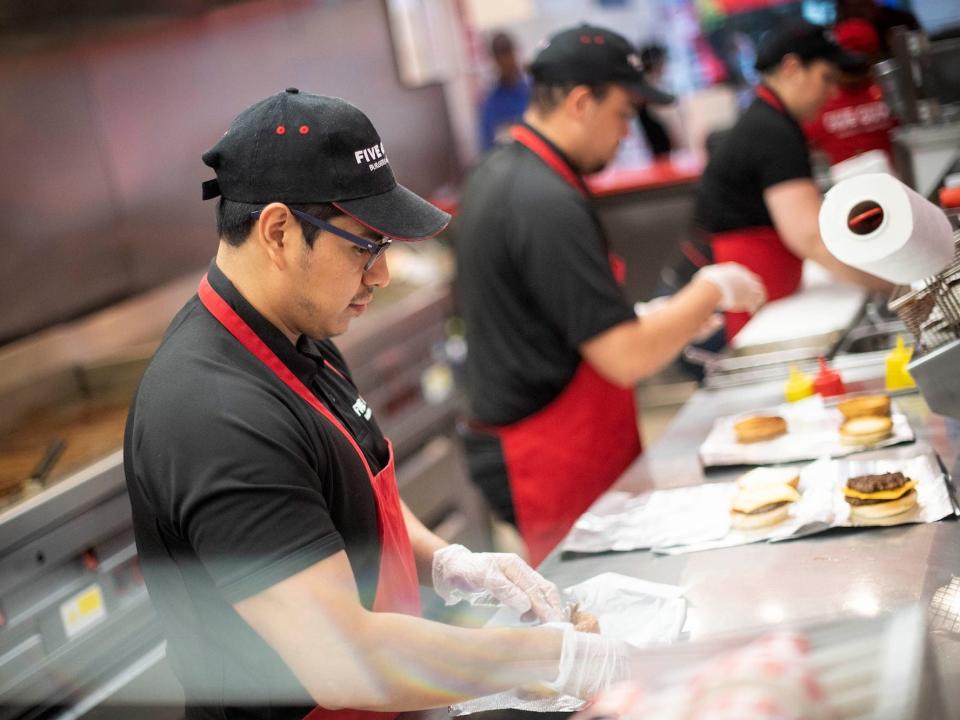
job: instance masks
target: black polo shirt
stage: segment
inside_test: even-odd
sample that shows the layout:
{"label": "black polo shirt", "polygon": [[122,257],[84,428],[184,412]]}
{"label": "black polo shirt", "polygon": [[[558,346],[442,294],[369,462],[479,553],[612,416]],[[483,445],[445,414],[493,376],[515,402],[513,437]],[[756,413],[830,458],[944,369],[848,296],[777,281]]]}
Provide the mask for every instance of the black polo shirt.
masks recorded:
{"label": "black polo shirt", "polygon": [[[228,332],[194,296],[177,314],[142,379],[129,413],[124,444],[124,465],[139,556],[148,590],[167,635],[167,654],[187,694],[187,718],[302,718],[313,703],[278,655],[238,616],[231,604],[255,594],[337,552],[346,550],[365,607],[372,607],[379,567],[378,524],[373,493],[364,466],[346,438],[275,376]],[[296,347],[243,298],[215,264],[210,264],[209,283],[295,375],[344,422],[362,448],[375,473],[387,460],[387,443],[350,379],[348,368],[332,342],[302,338]]]}
{"label": "black polo shirt", "polygon": [[[568,385],[581,359],[577,346],[616,325],[637,318],[613,277],[608,258],[608,244],[588,198],[557,175],[540,157],[516,141],[492,151],[469,177],[452,231],[457,261],[457,294],[466,327],[468,391],[473,418],[483,423],[499,425],[515,422],[546,406]],[[575,169],[552,144],[557,155],[576,173]]]}
{"label": "black polo shirt", "polygon": [[767,188],[789,180],[813,177],[806,138],[799,124],[785,111],[776,108],[756,97],[711,157],[699,185],[695,209],[696,223],[708,232],[713,233],[752,227],[772,226],[773,222],[763,199],[763,193]]}

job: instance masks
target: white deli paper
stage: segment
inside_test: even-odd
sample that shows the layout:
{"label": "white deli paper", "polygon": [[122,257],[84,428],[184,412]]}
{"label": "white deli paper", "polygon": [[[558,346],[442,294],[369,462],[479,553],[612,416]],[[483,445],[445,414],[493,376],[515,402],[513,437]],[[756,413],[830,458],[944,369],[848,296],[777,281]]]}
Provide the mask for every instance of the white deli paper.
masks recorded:
{"label": "white deli paper", "polygon": [[[661,554],[679,554],[741,545],[758,542],[797,539],[838,527],[854,527],[862,524],[852,520],[841,489],[851,476],[900,471],[917,482],[918,507],[885,520],[884,525],[934,522],[960,511],[951,496],[948,482],[929,453],[909,456],[893,451],[892,456],[834,460],[825,457],[801,468],[799,484],[801,499],[791,505],[789,518],[777,525],[753,530],[740,530],[731,528],[729,510],[736,487],[734,482],[711,483],[629,496],[624,493],[611,493],[577,521],[564,543],[563,551],[587,553],[649,549]],[[647,522],[665,526],[676,525],[690,528],[686,534],[679,530],[659,543],[651,542],[657,534],[644,535],[636,527]],[[680,513],[653,516],[646,508],[656,508],[668,513],[671,506],[682,508]],[[685,500],[681,503],[660,498],[682,492]]]}
{"label": "white deli paper", "polygon": [[[667,644],[677,640],[686,617],[686,601],[681,587],[651,582],[615,573],[603,573],[564,590],[564,598],[596,616],[599,622],[601,635],[622,640],[638,647]],[[457,716],[492,710],[514,709],[538,712],[573,711],[583,706],[585,701],[569,696],[559,696],[528,698],[515,690],[466,701],[450,707],[450,715]],[[498,625],[521,625],[519,617],[513,610],[501,609],[490,623]]]}
{"label": "white deli paper", "polygon": [[[837,184],[826,194],[820,210],[819,221],[821,235],[828,250],[842,262],[897,284],[906,284],[935,275],[951,262],[954,256],[954,245],[950,222],[941,209],[889,174],[871,173],[849,178]],[[860,234],[850,227],[850,219],[879,207],[882,213],[879,225]]]}
{"label": "white deli paper", "polygon": [[[703,467],[717,467],[739,465],[759,465],[796,462],[815,459],[825,455],[836,458],[869,449],[864,446],[843,444],[838,433],[844,416],[835,407],[826,405],[821,396],[815,395],[798,402],[783,404],[774,408],[718,418],[699,450],[699,457]],[[752,415],[778,415],[787,422],[788,432],[771,440],[749,443],[738,442],[734,428],[736,422]],[[891,408],[892,432],[890,437],[868,448],[881,448],[915,441],[915,436],[907,419],[894,404]]]}

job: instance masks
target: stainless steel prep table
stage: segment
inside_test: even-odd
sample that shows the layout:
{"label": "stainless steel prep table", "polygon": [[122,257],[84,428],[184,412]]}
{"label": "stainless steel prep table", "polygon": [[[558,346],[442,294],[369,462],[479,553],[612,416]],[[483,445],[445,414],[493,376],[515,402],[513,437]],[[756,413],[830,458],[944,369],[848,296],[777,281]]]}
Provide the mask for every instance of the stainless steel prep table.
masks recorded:
{"label": "stainless steel prep table", "polygon": [[[847,615],[869,616],[919,601],[929,608],[934,595],[953,592],[954,604],[939,608],[936,617],[931,617],[931,635],[948,707],[960,708],[960,523],[948,519],[938,523],[863,530],[839,530],[792,542],[752,545],[673,556],[660,556],[644,551],[561,558],[555,549],[539,569],[563,588],[601,572],[612,571],[683,587],[689,603],[688,639],[695,640],[778,623],[813,621]],[[613,489],[637,492],[732,478],[738,471],[711,472],[706,479],[697,459],[697,449],[717,416],[774,406],[782,401],[782,382],[697,392],[681,410],[660,440],[626,471]],[[960,472],[960,422],[931,413],[921,396],[912,393],[895,399],[910,419],[920,443],[928,442],[940,455],[953,476]],[[869,380],[847,384],[867,388],[878,384],[875,367]]]}

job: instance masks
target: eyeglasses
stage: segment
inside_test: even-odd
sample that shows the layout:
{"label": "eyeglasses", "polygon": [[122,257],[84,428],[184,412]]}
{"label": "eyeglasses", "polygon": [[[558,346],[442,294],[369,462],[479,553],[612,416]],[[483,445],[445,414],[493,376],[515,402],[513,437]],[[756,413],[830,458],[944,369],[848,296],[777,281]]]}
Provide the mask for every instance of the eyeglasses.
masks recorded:
{"label": "eyeglasses", "polygon": [[[362,237],[321,219],[298,210],[287,207],[293,214],[302,220],[321,229],[332,233],[348,241],[361,248],[370,254],[363,267],[363,272],[368,272],[393,242],[391,238],[385,237],[379,242]],[[251,213],[251,217],[256,218],[262,212],[258,210]]]}

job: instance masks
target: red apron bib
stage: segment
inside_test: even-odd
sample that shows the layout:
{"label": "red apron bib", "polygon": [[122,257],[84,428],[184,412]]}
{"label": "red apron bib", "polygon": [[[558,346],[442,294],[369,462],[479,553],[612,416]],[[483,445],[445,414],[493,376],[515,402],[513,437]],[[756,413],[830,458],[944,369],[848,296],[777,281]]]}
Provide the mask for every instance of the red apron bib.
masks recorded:
{"label": "red apron bib", "polygon": [[[715,263],[737,261],[761,277],[766,290],[768,300],[775,300],[791,295],[800,288],[803,260],[789,251],[773,226],[765,226],[739,229],[713,234],[711,242]],[[751,317],[749,313],[741,312],[736,313],[726,312],[725,317],[726,338],[728,342],[734,338]],[[757,97],[781,113],[785,113],[785,108],[777,96],[767,88],[761,85],[756,90]]]}
{"label": "red apron bib", "polygon": [[[198,290],[199,298],[207,309],[238,341],[267,366],[269,370],[336,428],[350,443],[363,465],[373,490],[378,520],[378,538],[381,551],[381,560],[376,593],[373,605],[374,612],[396,612],[420,616],[419,584],[413,552],[402,513],[396,480],[392,444],[388,441],[389,456],[387,465],[374,476],[361,449],[343,425],[273,352],[222,298],[212,287],[204,275]],[[399,714],[350,709],[330,710],[318,706],[306,716],[306,720],[390,720]]]}
{"label": "red apron bib", "polygon": [[[587,362],[581,362],[571,381],[557,397],[538,412],[511,425],[491,428],[500,439],[519,530],[527,546],[531,564],[538,565],[592,502],[612,484],[641,452],[633,388],[623,389],[604,379]],[[568,183],[585,195],[589,193],[583,181],[539,136],[524,126],[515,126],[511,132],[514,139],[527,147]],[[623,261],[610,252],[611,268],[620,283],[625,269]]]}
{"label": "red apron bib", "polygon": [[[776,300],[793,294],[800,288],[803,261],[786,247],[774,227],[754,227],[713,234],[711,244],[715,263],[734,262],[742,264],[760,277],[765,287],[768,300]],[[747,312],[725,312],[726,338],[728,342],[734,338],[752,316]]]}

